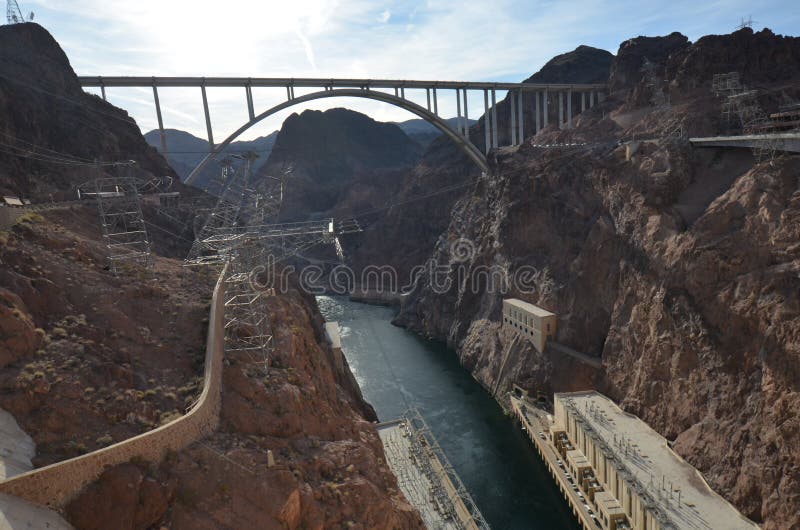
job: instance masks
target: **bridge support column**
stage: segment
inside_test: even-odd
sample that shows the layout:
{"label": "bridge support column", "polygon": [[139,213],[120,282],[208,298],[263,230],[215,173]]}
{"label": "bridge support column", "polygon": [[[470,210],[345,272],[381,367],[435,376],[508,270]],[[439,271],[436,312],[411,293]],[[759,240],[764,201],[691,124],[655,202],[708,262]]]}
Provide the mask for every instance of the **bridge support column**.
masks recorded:
{"label": "bridge support column", "polygon": [[427,108],[428,112],[431,112],[431,90],[430,88],[426,88]]}
{"label": "bridge support column", "polygon": [[468,105],[467,90],[465,87],[463,90],[464,118],[464,136],[469,140],[469,128]]}
{"label": "bridge support column", "polygon": [[400,97],[403,99],[405,99],[405,94],[404,87],[401,87],[400,90]]}
{"label": "bridge support column", "polygon": [[564,100],[563,95],[564,95],[563,91],[558,91],[558,128],[561,129],[564,123]]}
{"label": "bridge support column", "polygon": [[534,102],[535,124],[535,135],[541,130],[541,121],[540,102],[541,92],[537,91],[533,93],[534,97]]}
{"label": "bridge support column", "polygon": [[510,145],[514,146],[517,145],[517,137],[516,114],[516,95],[514,91],[508,90],[508,95],[510,115]]}
{"label": "bridge support column", "polygon": [[248,110],[249,120],[251,121],[255,120],[254,105],[252,93],[252,88],[249,84],[244,88],[246,88],[246,97]]}
{"label": "bridge support column", "polygon": [[489,153],[491,146],[491,130],[492,126],[491,121],[491,117],[489,111],[489,106],[488,89],[484,89],[484,115],[485,149],[485,155]]}
{"label": "bridge support column", "polygon": [[208,139],[209,147],[209,152],[213,152],[214,148],[214,142],[209,110],[205,85],[201,85],[201,90],[204,112],[207,130]]}
{"label": "bridge support column", "polygon": [[581,92],[581,112],[585,111],[586,109],[586,94],[585,92]]}
{"label": "bridge support column", "polygon": [[570,88],[567,92],[567,123],[566,127],[571,129],[572,111],[572,98],[573,94]]}
{"label": "bridge support column", "polygon": [[457,107],[457,112],[456,129],[459,134],[463,136],[462,125],[461,102],[460,88],[459,90],[457,87],[456,91]]}
{"label": "bridge support column", "polygon": [[523,98],[524,92],[521,90],[519,90],[518,95],[517,105],[518,117],[518,139],[520,144],[522,144],[524,139],[523,116]]}
{"label": "bridge support column", "polygon": [[167,155],[167,149],[166,138],[163,123],[157,87],[153,84],[153,92],[159,130],[160,140],[162,153],[165,158]]}
{"label": "bridge support column", "polygon": [[598,91],[597,94],[597,99],[598,103],[600,103],[605,100],[605,95],[602,91]]}
{"label": "bridge support column", "polygon": [[438,101],[437,90],[435,86],[433,89],[433,101],[434,111],[433,109],[434,114],[438,116]]}
{"label": "bridge support column", "polygon": [[589,92],[589,106],[590,108],[594,107],[595,103],[595,90],[594,92],[593,90]]}
{"label": "bridge support column", "polygon": [[102,99],[105,101],[107,101],[105,86],[101,84],[100,89],[101,87],[101,91]]}
{"label": "bridge support column", "polygon": [[548,127],[549,123],[549,92],[546,88],[543,94],[543,126],[544,128]]}
{"label": "bridge support column", "polygon": [[496,108],[496,90],[493,88],[491,91],[492,115],[492,124],[493,122],[492,137],[493,147],[498,147],[498,126]]}

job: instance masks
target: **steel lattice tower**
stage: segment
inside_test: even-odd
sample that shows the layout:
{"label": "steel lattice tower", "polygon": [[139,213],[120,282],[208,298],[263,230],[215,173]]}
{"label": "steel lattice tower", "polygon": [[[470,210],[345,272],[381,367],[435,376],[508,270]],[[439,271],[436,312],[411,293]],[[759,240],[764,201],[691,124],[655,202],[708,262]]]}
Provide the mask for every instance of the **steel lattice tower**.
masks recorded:
{"label": "steel lattice tower", "polygon": [[24,23],[25,19],[22,14],[21,10],[16,0],[7,0],[7,23],[10,24]]}
{"label": "steel lattice tower", "polygon": [[94,180],[94,193],[97,203],[104,240],[108,249],[107,264],[114,274],[119,274],[122,263],[135,264],[151,270],[153,264],[149,240],[141,208],[136,179],[129,176],[121,177],[102,177]]}

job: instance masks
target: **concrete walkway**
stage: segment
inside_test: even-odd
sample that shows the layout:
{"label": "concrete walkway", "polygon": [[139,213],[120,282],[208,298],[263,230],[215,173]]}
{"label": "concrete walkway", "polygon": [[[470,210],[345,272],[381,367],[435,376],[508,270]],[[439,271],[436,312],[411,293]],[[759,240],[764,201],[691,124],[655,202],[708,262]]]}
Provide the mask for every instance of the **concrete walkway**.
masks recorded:
{"label": "concrete walkway", "polygon": [[[29,435],[21,429],[12,415],[6,411],[0,409],[0,482],[7,479],[33,469],[31,460],[35,454],[35,444]],[[43,529],[68,530],[73,529],[57,512],[41,507],[10,495],[0,494],[0,530],[36,530]]]}

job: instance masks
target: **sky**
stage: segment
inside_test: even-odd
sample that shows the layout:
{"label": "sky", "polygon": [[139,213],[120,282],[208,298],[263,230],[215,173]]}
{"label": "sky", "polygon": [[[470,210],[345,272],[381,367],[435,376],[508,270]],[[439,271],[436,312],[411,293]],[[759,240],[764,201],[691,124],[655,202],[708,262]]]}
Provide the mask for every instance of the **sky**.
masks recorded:
{"label": "sky", "polygon": [[[24,13],[35,12],[35,21],[49,30],[65,50],[77,75],[297,77],[338,77],[482,81],[523,81],[554,56],[583,44],[616,52],[621,42],[639,35],[665,35],[678,30],[693,41],[706,34],[732,32],[743,18],[752,17],[754,30],[768,27],[778,34],[798,34],[800,11],[795,0],[744,1],[650,0],[593,1],[589,0],[459,0],[371,0],[248,0],[18,0]],[[205,127],[200,89],[160,88],[159,93],[165,127],[184,130],[205,138]],[[334,98],[291,107],[249,130],[243,140],[275,131],[289,114],[309,108],[322,109],[340,106],[363,112],[380,121],[402,121],[416,116],[389,104],[364,100]],[[242,88],[209,88],[208,95],[215,140],[219,142],[247,121],[245,93]],[[108,101],[130,112],[144,132],[157,128],[151,88],[107,88]],[[286,99],[285,89],[254,89],[256,114]],[[443,95],[439,108],[443,115],[455,115],[455,95]],[[407,91],[407,95],[424,104],[425,94]]]}

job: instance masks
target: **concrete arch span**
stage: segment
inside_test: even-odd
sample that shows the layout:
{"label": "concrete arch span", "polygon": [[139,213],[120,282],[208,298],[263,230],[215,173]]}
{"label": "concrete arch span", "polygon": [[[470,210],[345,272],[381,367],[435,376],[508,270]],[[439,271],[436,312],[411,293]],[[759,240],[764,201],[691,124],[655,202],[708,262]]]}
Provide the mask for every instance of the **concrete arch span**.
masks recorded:
{"label": "concrete arch span", "polygon": [[464,136],[452,129],[443,119],[419,105],[403,98],[379,91],[364,89],[332,89],[312,93],[290,99],[259,114],[234,132],[221,143],[214,146],[213,150],[196,166],[184,182],[190,185],[205,167],[223,150],[246,131],[263,120],[279,112],[295,105],[320,99],[335,97],[355,97],[375,100],[389,103],[409,111],[432,124],[448,137],[474,161],[483,172],[489,172],[486,158],[481,151]]}

